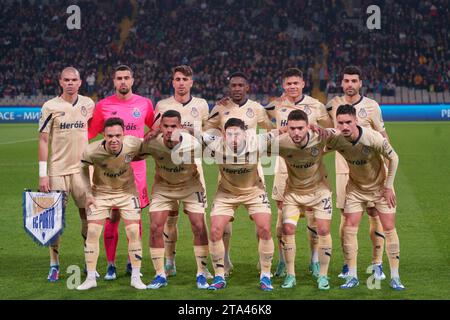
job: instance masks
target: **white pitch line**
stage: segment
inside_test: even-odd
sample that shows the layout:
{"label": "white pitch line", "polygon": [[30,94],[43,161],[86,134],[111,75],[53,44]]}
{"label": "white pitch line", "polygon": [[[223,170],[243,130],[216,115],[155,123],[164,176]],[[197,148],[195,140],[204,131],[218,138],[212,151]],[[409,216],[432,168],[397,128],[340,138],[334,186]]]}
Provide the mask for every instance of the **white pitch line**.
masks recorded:
{"label": "white pitch line", "polygon": [[0,142],[0,145],[5,145],[18,143],[27,142],[39,140],[36,138],[32,138],[32,139],[16,140],[16,141]]}

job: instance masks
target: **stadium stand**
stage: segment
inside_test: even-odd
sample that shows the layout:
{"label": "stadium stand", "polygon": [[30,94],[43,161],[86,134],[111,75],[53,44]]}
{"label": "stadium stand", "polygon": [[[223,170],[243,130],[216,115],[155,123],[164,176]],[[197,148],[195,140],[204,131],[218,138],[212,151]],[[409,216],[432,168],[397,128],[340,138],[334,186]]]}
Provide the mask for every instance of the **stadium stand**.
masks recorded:
{"label": "stadium stand", "polygon": [[[267,103],[269,98],[282,93],[279,79],[283,69],[293,66],[303,69],[307,86],[305,91],[323,100],[340,92],[340,72],[346,64],[360,65],[365,73],[364,93],[383,103],[430,103],[449,102],[450,56],[448,41],[449,10],[448,1],[379,1],[382,21],[380,30],[369,30],[366,25],[367,14],[365,10],[371,1],[360,0],[346,1],[330,1],[294,0],[272,1],[252,0],[243,2],[234,0],[220,1],[173,0],[163,1],[141,0],[125,0],[112,2],[104,1],[78,1],[82,14],[82,30],[67,30],[65,22],[68,15],[65,10],[70,3],[62,1],[58,5],[29,1],[7,2],[0,7],[4,29],[0,37],[0,105],[18,101],[28,104],[39,104],[57,92],[57,74],[65,65],[74,65],[80,69],[85,84],[84,91],[97,99],[112,93],[110,71],[116,64],[127,63],[135,68],[135,91],[156,101],[171,94],[170,70],[174,65],[189,64],[194,68],[196,85],[193,92],[205,98],[211,103],[224,96],[227,75],[238,69],[249,74],[253,97]],[[87,79],[93,75],[96,79],[95,85],[89,88]]]}

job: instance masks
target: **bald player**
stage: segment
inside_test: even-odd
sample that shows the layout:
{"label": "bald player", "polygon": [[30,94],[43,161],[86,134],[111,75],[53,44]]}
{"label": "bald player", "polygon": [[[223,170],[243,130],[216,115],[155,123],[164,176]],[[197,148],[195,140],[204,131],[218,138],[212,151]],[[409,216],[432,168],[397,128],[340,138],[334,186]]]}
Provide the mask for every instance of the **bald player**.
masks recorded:
{"label": "bald player", "polygon": [[166,270],[164,268],[164,226],[171,212],[177,211],[182,203],[184,210],[189,219],[194,237],[194,252],[197,265],[196,284],[198,289],[208,289],[207,279],[208,239],[205,217],[206,197],[206,191],[201,179],[198,161],[195,161],[195,157],[201,157],[201,144],[192,136],[188,133],[183,133],[180,137],[174,138],[174,133],[182,128],[181,123],[181,114],[175,110],[167,110],[162,115],[160,121],[160,134],[143,145],[141,156],[153,156],[155,163],[155,177],[152,192],[152,199],[149,210],[150,220],[150,252],[153,264],[157,275],[148,286],[149,289],[158,289],[168,285]]}
{"label": "bald player", "polygon": [[[88,225],[88,233],[85,250],[85,256],[87,268],[87,278],[76,290],[88,290],[97,286],[95,274],[96,266],[99,254],[99,241],[105,220],[110,217],[113,208],[117,208],[124,221],[127,236],[129,240],[128,245],[128,251],[132,266],[131,286],[140,290],[146,289],[146,285],[141,281],[140,274],[142,255],[142,246],[140,238],[139,225],[141,218],[141,207],[138,193],[136,189],[131,161],[139,156],[142,144],[141,139],[131,136],[124,136],[124,121],[120,118],[108,118],[104,123],[104,139],[89,144],[81,159],[83,184],[86,191],[86,202]],[[93,185],[90,184],[89,171],[89,166],[94,166],[93,179]]]}
{"label": "bald player", "polygon": [[226,288],[224,263],[225,251],[223,240],[224,230],[227,224],[234,219],[235,211],[240,205],[244,205],[248,211],[250,218],[255,224],[259,241],[258,243],[259,261],[261,266],[260,279],[260,288],[264,291],[273,291],[270,272],[274,249],[274,245],[271,233],[271,208],[262,177],[258,168],[258,158],[264,150],[264,145],[257,140],[271,134],[257,136],[254,131],[247,131],[245,121],[235,118],[229,118],[224,125],[225,130],[222,136],[215,137],[205,150],[205,154],[212,158],[218,164],[221,177],[218,186],[211,211],[210,249],[215,275],[213,282],[208,289],[213,291]]}
{"label": "bald player", "polygon": [[[384,124],[380,107],[376,101],[360,95],[360,90],[362,86],[362,72],[358,67],[352,66],[346,66],[342,73],[342,80],[341,85],[345,95],[335,97],[327,103],[327,109],[336,126],[337,125],[336,114],[337,108],[343,104],[350,104],[355,107],[359,125],[366,128],[370,128],[381,133],[383,137],[389,140]],[[380,220],[372,204],[368,203],[367,210],[369,216],[370,228],[370,237],[373,245],[372,258],[372,267],[375,279],[382,280],[386,278],[382,268],[383,253],[385,237]],[[336,207],[340,209],[343,214],[345,195],[345,190],[349,177],[349,169],[347,164],[343,157],[338,153],[336,153]],[[345,222],[345,216],[341,215],[341,221],[339,231],[342,249],[344,249],[343,244],[343,229]],[[348,271],[347,261],[345,263],[339,278],[346,278]]]}
{"label": "bald player", "polygon": [[[345,223],[344,228],[344,252],[349,270],[345,283],[340,287],[344,289],[349,289],[358,286],[359,282],[357,274],[357,260],[358,246],[357,233],[362,214],[370,203],[376,212],[379,216],[386,238],[386,250],[389,260],[391,276],[390,286],[397,291],[406,289],[400,281],[399,272],[400,249],[399,240],[395,226],[396,198],[394,190],[394,182],[399,160],[398,156],[386,138],[377,131],[358,125],[357,111],[354,106],[347,104],[338,107],[336,111],[337,128],[342,133],[328,143],[328,148],[339,152],[345,159],[349,167],[349,180],[347,184],[344,208]],[[385,164],[385,159],[389,160],[389,165],[387,170]]]}
{"label": "bald player", "polygon": [[[325,106],[318,100],[303,93],[305,83],[303,77],[303,72],[297,68],[289,68],[284,71],[282,78],[282,84],[284,91],[283,96],[273,101],[268,105],[265,108],[270,118],[274,120],[278,129],[286,128],[288,122],[287,118],[291,111],[296,110],[303,110],[307,115],[309,124],[321,126],[323,128],[333,127],[333,122],[328,114]],[[285,161],[282,157],[277,157],[274,180],[273,184],[272,197],[277,203],[278,214],[276,232],[278,240],[279,256],[279,261],[274,275],[278,277],[285,277],[286,271],[281,239],[282,235],[282,218],[283,196],[285,190],[288,173]],[[309,269],[313,276],[318,278],[320,269],[318,245],[319,239],[313,211],[306,208],[302,214],[306,214],[307,222],[307,235],[309,240],[311,252],[311,259]]]}
{"label": "bald player", "polygon": [[[248,99],[249,85],[247,76],[241,72],[235,72],[229,76],[229,88],[230,98],[224,99],[223,103],[218,104],[211,110],[210,115],[204,130],[209,130],[213,129],[220,130],[223,134],[225,123],[231,118],[237,118],[243,121],[246,129],[256,132],[257,126],[266,129],[273,129],[273,124],[267,115],[264,109],[258,102]],[[232,231],[232,226],[229,222],[224,231],[223,242],[225,246],[225,276],[230,275],[233,267],[230,257],[230,242]],[[264,183],[264,177],[261,165],[259,167],[260,174]]]}
{"label": "bald player", "polygon": [[[90,98],[77,94],[82,83],[78,70],[72,67],[67,67],[60,73],[59,84],[62,89],[62,94],[44,103],[41,110],[41,116],[39,122],[39,191],[44,192],[55,190],[63,190],[66,194],[64,206],[67,207],[68,196],[71,195],[79,209],[79,213],[81,220],[81,234],[85,241],[87,232],[84,191],[82,187],[79,164],[82,154],[88,144],[88,137],[87,124],[93,113],[94,103]],[[49,246],[50,252],[50,269],[47,280],[55,283],[59,278],[59,255],[60,237]]]}
{"label": "bald player", "polygon": [[311,131],[308,121],[308,116],[303,110],[294,110],[289,113],[287,120],[287,126],[288,132],[283,134],[276,139],[279,149],[279,154],[285,161],[288,174],[285,189],[283,195],[282,228],[282,247],[286,261],[287,274],[281,288],[292,288],[296,285],[295,266],[296,247],[295,234],[301,211],[308,207],[314,216],[317,226],[320,269],[317,282],[319,290],[330,290],[330,285],[327,277],[332,248],[332,242],[330,231],[332,213],[331,190],[328,183],[326,170],[322,160],[327,139],[322,139],[319,134]]}
{"label": "bald player", "polygon": [[[186,65],[181,65],[173,68],[172,73],[172,85],[174,89],[174,95],[168,98],[161,100],[156,104],[155,111],[155,121],[152,127],[152,131],[146,135],[146,140],[159,133],[161,116],[168,110],[174,110],[180,113],[182,127],[191,131],[195,128],[200,133],[203,127],[206,123],[209,113],[209,108],[208,103],[204,99],[192,96],[191,91],[193,84],[193,71],[191,67]],[[176,244],[178,237],[178,230],[177,225],[179,209],[177,206],[173,211],[170,211],[166,222],[164,228],[165,266],[164,266],[167,276],[176,276],[176,265],[175,261],[176,249]],[[203,172],[201,164],[201,159],[197,159],[200,161],[198,167],[201,182],[205,187]],[[208,270],[208,279],[211,275]]]}

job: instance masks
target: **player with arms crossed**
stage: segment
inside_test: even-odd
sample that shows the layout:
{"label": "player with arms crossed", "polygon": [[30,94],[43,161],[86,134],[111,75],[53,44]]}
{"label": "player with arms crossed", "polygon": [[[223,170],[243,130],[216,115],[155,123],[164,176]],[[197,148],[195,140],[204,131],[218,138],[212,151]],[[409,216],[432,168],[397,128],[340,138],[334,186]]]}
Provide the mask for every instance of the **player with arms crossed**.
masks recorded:
{"label": "player with arms crossed", "polygon": [[[191,96],[191,89],[193,85],[193,70],[188,65],[181,65],[173,68],[172,73],[172,85],[174,89],[174,95],[168,98],[161,100],[156,104],[155,111],[155,120],[151,131],[145,135],[147,140],[159,133],[161,116],[168,110],[174,110],[179,112],[181,116],[181,123],[182,127],[191,131],[195,128],[200,133],[208,118],[209,112],[209,106],[205,99]],[[176,265],[175,261],[176,249],[176,244],[178,237],[178,230],[177,226],[178,216],[178,207],[174,207],[174,210],[170,211],[166,222],[164,225],[164,237],[165,257],[166,259],[164,268],[167,276],[176,276]],[[200,158],[199,161],[198,169],[201,182],[205,187],[203,172]],[[207,271],[208,279],[212,275]]]}
{"label": "player with arms crossed", "polygon": [[[386,239],[386,250],[389,260],[391,275],[391,287],[396,290],[401,290],[405,288],[399,278],[399,257],[400,249],[399,240],[395,226],[396,198],[394,191],[394,180],[399,160],[398,156],[388,141],[377,131],[358,125],[356,108],[347,104],[338,107],[336,113],[337,128],[341,133],[329,142],[327,148],[338,151],[348,163],[349,169],[349,180],[347,184],[344,209],[345,220],[344,229],[344,239],[343,243],[345,258],[348,263],[349,272],[345,284],[340,287],[344,289],[357,287],[359,283],[357,275],[357,260],[358,246],[357,233],[362,214],[369,204],[373,204],[382,224]],[[389,166],[386,170],[384,158],[389,160]]]}
{"label": "player with arms crossed", "polygon": [[[206,131],[214,129],[224,132],[224,124],[231,118],[235,118],[242,119],[246,128],[244,129],[256,132],[257,125],[264,129],[273,129],[273,124],[267,115],[264,109],[259,103],[248,98],[249,87],[248,78],[243,72],[235,72],[229,76],[229,86],[230,98],[224,99],[211,110],[210,115],[204,130]],[[225,248],[225,276],[230,276],[233,266],[230,257],[230,242],[232,231],[232,223],[230,222],[225,228],[223,237],[223,241]],[[257,165],[261,178],[264,184],[264,177],[261,165]]]}
{"label": "player with arms crossed", "polygon": [[[88,225],[88,233],[85,250],[85,256],[87,268],[87,278],[76,290],[88,290],[97,286],[95,274],[96,266],[99,254],[99,241],[105,220],[109,217],[113,208],[117,208],[124,221],[128,242],[128,251],[132,266],[131,286],[137,289],[146,289],[146,285],[141,281],[140,274],[142,255],[142,247],[139,229],[139,222],[141,218],[141,209],[136,189],[131,161],[139,156],[141,148],[141,139],[131,136],[124,136],[124,121],[119,118],[108,118],[104,124],[104,140],[97,141],[89,144],[81,159],[83,184],[86,191],[86,202]],[[89,166],[94,166],[93,179],[93,185],[90,184],[89,171]]]}
{"label": "player with arms crossed", "polygon": [[[77,94],[82,83],[78,70],[72,67],[67,67],[60,73],[59,82],[63,94],[48,101],[43,105],[39,122],[39,189],[42,193],[57,190],[64,191],[67,196],[64,204],[66,208],[69,193],[71,194],[79,211],[82,226],[81,233],[86,241],[87,229],[84,192],[82,185],[79,164],[82,154],[88,144],[88,136],[87,125],[94,108],[94,103],[90,98]],[[59,279],[59,255],[60,237],[49,246],[50,252],[50,269],[47,281],[54,282]]]}
{"label": "player with arms crossed", "polygon": [[167,110],[161,115],[160,128],[161,133],[143,145],[141,157],[151,155],[155,162],[155,177],[152,192],[152,199],[149,210],[150,220],[150,255],[157,275],[148,286],[149,289],[157,289],[167,286],[168,282],[164,268],[164,243],[163,230],[170,213],[177,210],[182,202],[186,214],[189,218],[194,238],[194,250],[197,267],[196,284],[199,289],[207,289],[208,285],[206,277],[207,273],[208,245],[208,238],[205,217],[205,207],[206,201],[204,185],[200,178],[199,166],[194,156],[201,157],[201,144],[192,136],[188,133],[183,133],[174,137],[174,132],[179,132],[181,128],[181,114],[174,110]]}
{"label": "player with arms crossed", "polygon": [[[114,70],[113,79],[115,90],[115,94],[98,102],[95,108],[93,116],[89,124],[89,139],[93,138],[102,132],[105,120],[111,117],[118,117],[124,120],[125,124],[124,126],[125,134],[134,136],[138,138],[143,138],[144,134],[145,126],[152,128],[154,114],[152,102],[148,99],[132,93],[132,88],[134,81],[132,69],[125,65],[120,65]],[[116,273],[115,258],[118,240],[118,229],[120,218],[118,211],[114,209],[111,217],[107,220],[105,225],[104,240],[105,248],[108,264],[105,280],[112,280],[116,279]],[[148,207],[149,203],[147,188],[146,165],[145,160],[132,162],[133,171],[137,190],[139,194],[141,209]],[[131,273],[131,265],[128,260],[127,267],[127,273]]]}
{"label": "player with arms crossed", "polygon": [[[276,99],[269,104],[265,108],[270,118],[275,120],[278,129],[286,128],[288,122],[287,118],[292,110],[303,110],[308,116],[308,122],[314,125],[318,125],[324,128],[333,127],[333,123],[327,112],[326,108],[320,101],[302,93],[305,85],[303,77],[303,72],[297,68],[289,68],[284,71],[282,78],[282,84],[284,91],[282,97]],[[276,234],[278,239],[279,257],[279,261],[274,275],[278,277],[282,277],[286,276],[286,269],[281,240],[282,236],[282,218],[283,196],[285,190],[288,173],[285,161],[282,157],[277,157],[275,171],[272,194],[272,198],[276,201],[278,211],[276,229]],[[307,219],[307,235],[309,240],[311,252],[311,260],[309,268],[310,272],[317,278],[320,270],[318,244],[319,240],[316,223],[314,216],[313,210],[306,208],[304,213]]]}
{"label": "player with arms crossed", "polygon": [[[357,66],[346,66],[342,73],[342,80],[341,85],[344,92],[344,96],[337,96],[328,102],[327,109],[336,127],[337,123],[336,116],[336,112],[338,107],[343,104],[352,104],[355,108],[359,126],[370,128],[381,133],[383,137],[389,140],[388,136],[386,132],[380,108],[377,102],[369,98],[360,95],[360,90],[362,86],[362,72]],[[372,267],[375,279],[380,280],[386,279],[382,267],[383,253],[385,237],[380,219],[373,208],[373,204],[369,203],[367,207],[367,211],[369,215],[370,227],[370,237],[373,245],[372,260]],[[349,170],[346,160],[337,152],[335,156],[336,178],[336,207],[341,210],[341,219],[339,232],[342,250],[343,248],[343,230],[345,222],[344,210],[345,190],[349,177]],[[344,279],[348,274],[348,266],[346,261],[339,277]]]}

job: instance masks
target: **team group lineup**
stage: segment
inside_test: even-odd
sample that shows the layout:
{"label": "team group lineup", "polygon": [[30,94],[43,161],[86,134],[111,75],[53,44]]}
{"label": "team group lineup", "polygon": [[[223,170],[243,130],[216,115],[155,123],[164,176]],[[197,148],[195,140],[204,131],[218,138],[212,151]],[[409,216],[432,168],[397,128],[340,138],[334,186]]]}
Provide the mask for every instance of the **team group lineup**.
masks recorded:
{"label": "team group lineup", "polygon": [[[198,289],[217,290],[226,288],[233,266],[230,257],[230,240],[235,212],[240,205],[244,205],[255,226],[258,241],[260,288],[265,291],[274,291],[271,276],[284,278],[281,288],[288,289],[296,286],[295,266],[297,221],[304,216],[307,221],[307,234],[311,251],[310,270],[320,290],[330,290],[328,271],[332,249],[330,229],[332,216],[332,194],[323,160],[325,154],[336,151],[336,207],[341,210],[339,236],[345,262],[339,277],[343,279],[342,290],[359,286],[357,271],[358,229],[364,211],[369,215],[373,275],[376,280],[384,280],[386,276],[382,269],[383,249],[387,253],[390,269],[390,286],[395,290],[405,290],[399,275],[399,240],[395,226],[396,199],[394,181],[399,159],[388,139],[378,102],[361,95],[362,75],[358,66],[348,66],[341,72],[343,95],[335,97],[325,105],[313,97],[303,94],[304,83],[302,71],[296,68],[285,69],[282,78],[283,94],[264,107],[248,98],[249,84],[246,74],[237,71],[229,76],[229,96],[222,99],[210,111],[206,100],[191,96],[193,72],[189,66],[181,65],[172,69],[173,96],[158,102],[154,109],[151,100],[133,93],[133,70],[124,64],[114,69],[113,78],[115,94],[95,103],[89,98],[78,94],[82,82],[77,68],[68,67],[61,71],[59,81],[63,93],[43,104],[39,126],[39,191],[63,190],[66,194],[65,207],[70,194],[79,210],[84,244],[86,280],[76,289],[87,290],[97,286],[97,264],[101,234],[104,228],[104,243],[108,264],[105,280],[116,280],[115,259],[120,218],[124,221],[128,244],[127,272],[131,275],[131,286],[137,289],[158,289],[168,285],[168,277],[176,275],[175,252],[178,235],[177,222],[181,203],[191,225],[197,270],[195,281]],[[261,156],[276,156],[272,198],[277,204],[276,234],[278,247],[278,263],[273,276],[271,270],[275,249],[271,227],[272,215],[261,163]],[[149,285],[143,284],[140,271],[143,257],[141,211],[149,205],[150,229],[149,249],[155,275]],[[218,187],[210,209],[210,231],[206,222],[207,201],[202,161],[219,167]],[[59,250],[60,238],[50,244],[50,269],[47,281],[54,282],[59,280]],[[146,157],[153,157],[155,169],[150,202],[147,189]],[[207,267],[209,255],[212,262],[213,276]],[[88,143],[100,133],[103,139]],[[257,134],[258,127],[266,130]]]}

